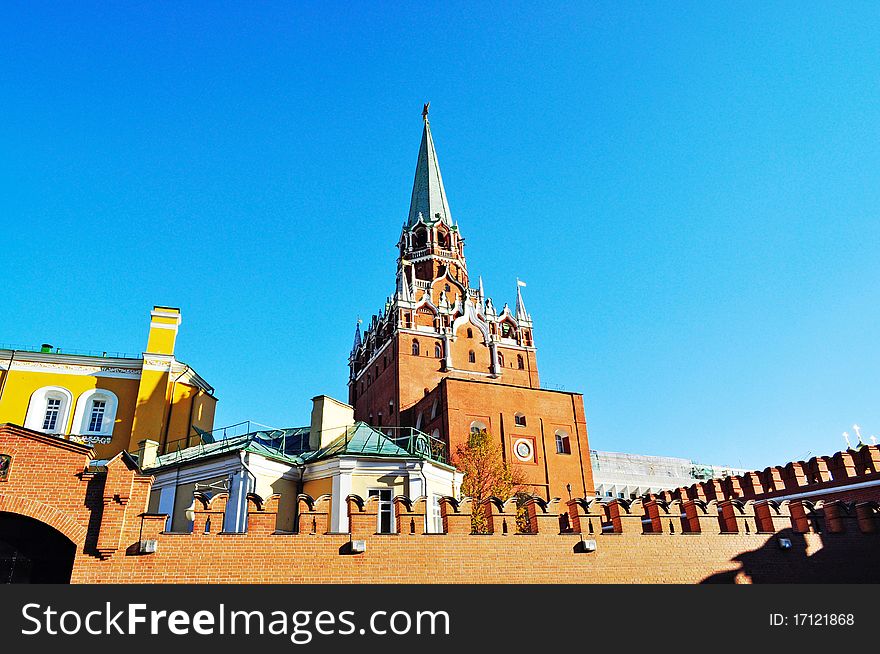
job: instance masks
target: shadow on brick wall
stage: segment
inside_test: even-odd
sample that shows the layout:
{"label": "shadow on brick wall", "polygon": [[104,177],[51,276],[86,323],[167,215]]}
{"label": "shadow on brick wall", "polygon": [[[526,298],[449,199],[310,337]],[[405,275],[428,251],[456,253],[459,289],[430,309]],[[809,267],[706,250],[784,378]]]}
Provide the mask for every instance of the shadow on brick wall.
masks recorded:
{"label": "shadow on brick wall", "polygon": [[790,528],[769,536],[760,548],[743,552],[730,560],[739,564],[738,569],[717,573],[705,578],[701,583],[708,584],[741,583],[745,582],[760,583],[880,583],[880,551],[875,538],[864,538],[857,535],[827,533],[806,535]]}

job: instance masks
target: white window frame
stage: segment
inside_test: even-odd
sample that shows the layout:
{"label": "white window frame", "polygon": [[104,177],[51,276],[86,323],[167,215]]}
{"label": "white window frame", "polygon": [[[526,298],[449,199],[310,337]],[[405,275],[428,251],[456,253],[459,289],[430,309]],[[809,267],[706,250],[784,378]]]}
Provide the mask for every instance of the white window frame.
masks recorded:
{"label": "white window frame", "polygon": [[[73,403],[72,393],[68,389],[57,386],[47,386],[35,390],[31,395],[23,427],[39,432],[58,435],[67,433],[71,407]],[[48,399],[60,399],[61,403],[55,428],[51,430],[44,430],[43,426],[46,415]]]}
{"label": "white window frame", "polygon": [[44,415],[43,423],[41,429],[48,431],[55,431],[62,416],[63,405],[64,399],[50,394],[46,399],[46,409]]}
{"label": "white window frame", "polygon": [[[373,487],[367,489],[367,495],[368,499],[373,496],[374,491],[378,496],[377,517],[376,534],[391,534],[395,533],[395,518],[393,498],[394,489],[387,487]],[[389,531],[382,531],[382,522],[383,510],[389,517]],[[382,493],[388,493],[388,500],[382,500]]]}
{"label": "white window frame", "polygon": [[[102,388],[89,390],[78,397],[72,428],[72,434],[87,436],[112,437],[118,408],[118,398],[113,392]],[[93,404],[94,400],[105,401],[105,410],[101,430],[97,431],[89,430]]]}

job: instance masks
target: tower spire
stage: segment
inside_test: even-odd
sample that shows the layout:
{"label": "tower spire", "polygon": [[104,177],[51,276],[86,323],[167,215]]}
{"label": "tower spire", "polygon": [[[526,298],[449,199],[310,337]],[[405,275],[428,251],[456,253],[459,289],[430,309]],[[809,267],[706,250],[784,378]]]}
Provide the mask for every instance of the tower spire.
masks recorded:
{"label": "tower spire", "polygon": [[442,179],[438,160],[432,136],[428,116],[430,101],[424,105],[422,114],[424,125],[422,137],[415,174],[409,214],[407,224],[411,226],[418,222],[420,216],[428,223],[442,221],[451,227],[453,223]]}
{"label": "tower spire", "polygon": [[352,355],[356,354],[362,343],[361,329],[360,328],[361,320],[359,317],[356,322],[356,326],[352,350]]}
{"label": "tower spire", "polygon": [[517,279],[517,291],[515,315],[518,321],[526,321],[530,320],[529,314],[527,313],[522,296],[521,288],[527,285],[523,282]]}

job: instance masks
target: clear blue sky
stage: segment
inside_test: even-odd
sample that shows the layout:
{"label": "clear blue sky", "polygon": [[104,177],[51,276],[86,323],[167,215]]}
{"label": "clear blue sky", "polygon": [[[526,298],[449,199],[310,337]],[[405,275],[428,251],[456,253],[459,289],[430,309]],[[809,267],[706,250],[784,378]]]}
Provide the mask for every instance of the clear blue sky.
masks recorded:
{"label": "clear blue sky", "polygon": [[878,331],[880,262],[880,8],[874,3],[692,3],[520,5],[422,1],[376,5],[357,3],[4,3],[0,9],[0,220],[3,224],[0,341],[140,352],[145,344],[149,309],[154,303],[181,306],[184,317],[177,354],[218,388],[218,425],[249,418],[275,426],[306,424],[315,393],[346,397],[347,359],[355,318],[376,312],[394,286],[394,247],[408,207],[425,100],[432,103],[432,125],[452,211],[466,237],[469,266],[498,305],[513,300],[517,275],[528,283],[524,297],[534,320],[543,383],[584,392],[592,447],[760,467],[841,448],[841,432],[859,421],[867,435],[880,432]]}

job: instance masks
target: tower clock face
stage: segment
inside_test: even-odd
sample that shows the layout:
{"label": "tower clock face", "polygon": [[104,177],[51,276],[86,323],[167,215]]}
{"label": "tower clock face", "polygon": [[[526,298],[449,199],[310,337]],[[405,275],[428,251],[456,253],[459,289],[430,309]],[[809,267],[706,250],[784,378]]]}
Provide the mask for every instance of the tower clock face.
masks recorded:
{"label": "tower clock face", "polygon": [[514,452],[518,459],[522,461],[533,461],[533,450],[531,442],[526,439],[518,439],[514,444]]}

